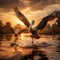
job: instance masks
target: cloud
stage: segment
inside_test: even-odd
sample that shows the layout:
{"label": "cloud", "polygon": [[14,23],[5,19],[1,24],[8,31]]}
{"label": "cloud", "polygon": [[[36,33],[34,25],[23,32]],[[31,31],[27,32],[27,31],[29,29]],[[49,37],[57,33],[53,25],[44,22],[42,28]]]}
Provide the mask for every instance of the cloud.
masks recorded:
{"label": "cloud", "polygon": [[[60,5],[56,4],[48,6],[42,10],[37,10],[33,11],[29,9],[31,8],[27,8],[23,10],[22,9],[22,13],[27,17],[30,22],[33,20],[35,20],[35,25],[37,25],[42,19],[50,14],[54,11],[57,10],[55,11],[60,11]],[[51,22],[52,25],[55,21],[52,21],[54,22]],[[27,12],[28,12],[28,13],[27,14]]]}
{"label": "cloud", "polygon": [[5,22],[10,22],[12,26],[14,26],[19,23],[19,24],[23,25],[23,23],[15,16],[14,12],[8,12],[10,13],[2,12],[4,13],[0,13],[0,19],[4,25],[5,24],[7,23]]}
{"label": "cloud", "polygon": [[26,7],[26,6],[23,2],[22,0],[0,0],[0,11],[8,11],[12,10],[13,6],[17,5],[17,6],[21,8],[19,9],[22,9]]}
{"label": "cloud", "polygon": [[27,0],[31,3],[29,5],[31,10],[41,10],[48,6],[48,5],[59,4],[60,0]]}
{"label": "cloud", "polygon": [[[42,18],[46,16],[52,12],[52,11],[56,10],[60,10],[60,6],[59,3],[60,5],[60,0],[0,0],[0,18],[3,22],[10,21],[12,24],[13,26],[13,22],[15,25],[17,21],[18,24],[19,20],[20,19],[18,19],[13,11],[13,8],[16,4],[20,10],[21,8],[21,12],[28,18],[29,21],[30,19],[30,23],[32,19],[33,20],[34,19],[36,23],[37,21],[37,25],[41,19],[42,21]],[[28,13],[27,14],[27,12],[28,12]]]}
{"label": "cloud", "polygon": [[20,9],[24,9],[28,7],[33,11],[36,10],[41,10],[48,6],[49,5],[54,4],[60,4],[59,1],[60,3],[60,0],[0,0],[0,11],[7,11],[5,12],[10,11],[11,11],[13,7],[13,6],[17,5]]}

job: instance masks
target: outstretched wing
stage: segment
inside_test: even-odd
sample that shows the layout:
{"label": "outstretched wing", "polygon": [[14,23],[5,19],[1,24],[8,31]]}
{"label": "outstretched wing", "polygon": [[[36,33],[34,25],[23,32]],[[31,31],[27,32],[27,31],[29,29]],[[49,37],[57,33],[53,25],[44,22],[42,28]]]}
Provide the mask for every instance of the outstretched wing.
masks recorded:
{"label": "outstretched wing", "polygon": [[30,24],[27,18],[21,13],[17,7],[18,6],[14,7],[14,11],[15,11],[17,17],[28,27],[30,26]]}
{"label": "outstretched wing", "polygon": [[40,22],[36,28],[36,29],[40,29],[41,30],[46,26],[47,22],[52,20],[56,18],[57,16],[56,15],[56,11],[53,12],[49,15],[43,18],[41,22]]}

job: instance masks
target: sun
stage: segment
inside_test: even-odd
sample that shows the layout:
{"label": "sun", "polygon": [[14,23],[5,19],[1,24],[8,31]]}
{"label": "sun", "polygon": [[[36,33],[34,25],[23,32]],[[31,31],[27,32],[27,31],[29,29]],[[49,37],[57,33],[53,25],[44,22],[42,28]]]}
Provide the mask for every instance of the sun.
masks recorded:
{"label": "sun", "polygon": [[12,21],[15,25],[18,24],[25,26],[23,22],[18,19],[20,18],[14,17],[13,16]]}
{"label": "sun", "polygon": [[19,20],[18,20],[17,19],[17,23],[23,25],[25,24],[21,21]]}

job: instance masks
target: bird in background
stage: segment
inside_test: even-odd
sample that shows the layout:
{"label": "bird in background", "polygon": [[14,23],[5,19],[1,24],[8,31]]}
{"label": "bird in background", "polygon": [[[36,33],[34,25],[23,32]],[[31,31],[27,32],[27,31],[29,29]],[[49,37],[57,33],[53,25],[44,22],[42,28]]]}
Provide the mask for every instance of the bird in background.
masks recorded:
{"label": "bird in background", "polygon": [[54,11],[50,14],[42,19],[40,23],[39,21],[39,24],[35,27],[33,27],[33,26],[35,22],[36,21],[32,20],[31,24],[28,19],[23,15],[24,14],[20,12],[17,6],[14,7],[14,11],[15,13],[17,18],[19,18],[19,20],[23,22],[27,27],[27,29],[28,27],[33,37],[34,38],[39,39],[40,37],[38,33],[38,30],[40,30],[44,29],[46,25],[48,22],[49,21],[51,21],[58,17],[60,11],[55,11],[57,10]]}

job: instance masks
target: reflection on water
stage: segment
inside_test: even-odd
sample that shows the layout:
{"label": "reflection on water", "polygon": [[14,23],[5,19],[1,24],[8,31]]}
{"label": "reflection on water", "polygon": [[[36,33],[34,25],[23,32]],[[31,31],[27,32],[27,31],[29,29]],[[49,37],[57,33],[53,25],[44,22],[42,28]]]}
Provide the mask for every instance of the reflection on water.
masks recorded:
{"label": "reflection on water", "polygon": [[45,35],[41,35],[41,38],[37,40],[38,39],[33,39],[33,45],[32,42],[32,38],[31,38],[28,36],[24,35],[16,37],[13,35],[0,35],[0,59],[3,60],[60,60],[60,36],[58,35],[52,35],[54,36],[47,35],[49,36]]}

